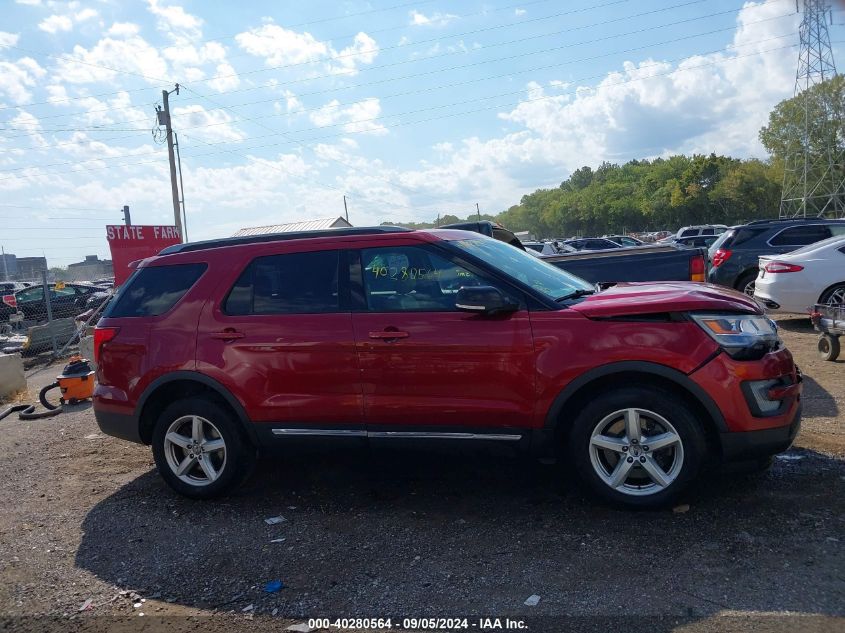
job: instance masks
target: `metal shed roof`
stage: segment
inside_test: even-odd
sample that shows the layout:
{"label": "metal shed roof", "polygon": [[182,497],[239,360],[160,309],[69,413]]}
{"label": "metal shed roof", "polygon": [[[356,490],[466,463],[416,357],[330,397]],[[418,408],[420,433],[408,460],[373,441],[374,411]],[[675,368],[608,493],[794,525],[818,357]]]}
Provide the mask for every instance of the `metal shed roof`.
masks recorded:
{"label": "metal shed roof", "polygon": [[334,228],[348,228],[353,226],[342,217],[330,217],[283,224],[254,227],[248,227],[242,228],[232,235],[238,237],[280,233],[323,230]]}

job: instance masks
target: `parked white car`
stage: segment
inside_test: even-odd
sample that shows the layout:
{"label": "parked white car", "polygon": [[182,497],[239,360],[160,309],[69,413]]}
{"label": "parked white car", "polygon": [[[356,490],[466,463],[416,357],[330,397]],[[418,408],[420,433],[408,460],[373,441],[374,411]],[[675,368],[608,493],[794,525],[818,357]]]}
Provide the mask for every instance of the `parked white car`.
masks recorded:
{"label": "parked white car", "polygon": [[818,303],[826,304],[845,303],[845,236],[840,235],[823,240],[782,255],[760,256],[759,261],[759,272],[755,284],[754,296],[770,311],[781,312],[806,313],[808,307]]}

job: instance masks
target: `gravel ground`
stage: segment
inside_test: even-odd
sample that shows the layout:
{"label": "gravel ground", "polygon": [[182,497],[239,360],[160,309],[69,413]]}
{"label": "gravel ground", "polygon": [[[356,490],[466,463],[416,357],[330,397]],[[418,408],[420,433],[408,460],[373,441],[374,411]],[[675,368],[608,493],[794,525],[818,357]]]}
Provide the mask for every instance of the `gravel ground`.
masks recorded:
{"label": "gravel ground", "polygon": [[[23,423],[14,415],[0,422],[0,629],[130,630],[141,612],[160,629],[227,630],[249,619],[253,629],[279,630],[310,617],[475,616],[526,618],[531,631],[621,628],[627,630],[796,630],[843,630],[845,623],[845,362],[825,363],[815,355],[815,335],[803,319],[781,319],[782,334],[806,376],[804,426],[795,446],[762,475],[713,473],[687,494],[684,507],[658,512],[618,512],[599,503],[557,475],[558,469],[511,456],[482,453],[433,453],[355,450],[307,452],[261,463],[252,479],[232,497],[217,502],[194,502],[174,495],[157,476],[149,449],[100,435],[88,404],[71,408],[58,418]],[[53,379],[57,366],[30,378],[32,393]],[[264,584],[279,579],[286,585],[277,594],[264,592]],[[523,605],[530,595],[541,596],[536,607]],[[286,520],[269,526],[264,519],[280,515]]]}

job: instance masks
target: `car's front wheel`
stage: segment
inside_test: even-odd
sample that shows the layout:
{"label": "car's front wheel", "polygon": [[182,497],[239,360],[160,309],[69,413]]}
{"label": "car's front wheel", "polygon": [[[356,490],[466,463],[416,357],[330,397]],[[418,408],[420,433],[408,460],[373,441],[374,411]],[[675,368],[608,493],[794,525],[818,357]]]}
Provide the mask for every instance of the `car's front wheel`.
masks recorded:
{"label": "car's front wheel", "polygon": [[152,445],[155,462],[160,473],[168,485],[180,494],[193,498],[206,499],[222,495],[241,483],[251,470],[257,453],[245,437],[229,411],[214,401],[199,397],[193,397],[177,401],[167,407],[158,420],[153,432]]}
{"label": "car's front wheel", "polygon": [[581,478],[598,494],[611,502],[635,508],[658,508],[674,501],[699,471],[706,449],[703,431],[693,411],[673,393],[650,387],[627,387],[596,398],[582,409],[574,421],[569,442],[569,455]]}

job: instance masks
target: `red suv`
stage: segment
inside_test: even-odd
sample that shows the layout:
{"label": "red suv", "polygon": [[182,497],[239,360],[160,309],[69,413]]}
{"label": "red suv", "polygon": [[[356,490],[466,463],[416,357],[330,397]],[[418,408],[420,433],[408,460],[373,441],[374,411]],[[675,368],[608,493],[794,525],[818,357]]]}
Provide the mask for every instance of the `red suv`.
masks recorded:
{"label": "red suv", "polygon": [[640,507],[662,506],[675,498],[709,460],[765,459],[789,447],[800,425],[801,376],[771,322],[753,301],[739,293],[709,285],[682,282],[623,284],[601,290],[506,243],[460,230],[410,230],[382,227],[234,238],[172,246],[140,264],[101,319],[94,334],[98,384],[94,396],[96,420],[104,433],[151,445],[158,469],[169,485],[187,497],[213,498],[239,484],[249,473],[259,451],[303,437],[345,438],[352,441],[485,441],[515,446],[540,456],[558,455],[597,492],[613,502]]}

